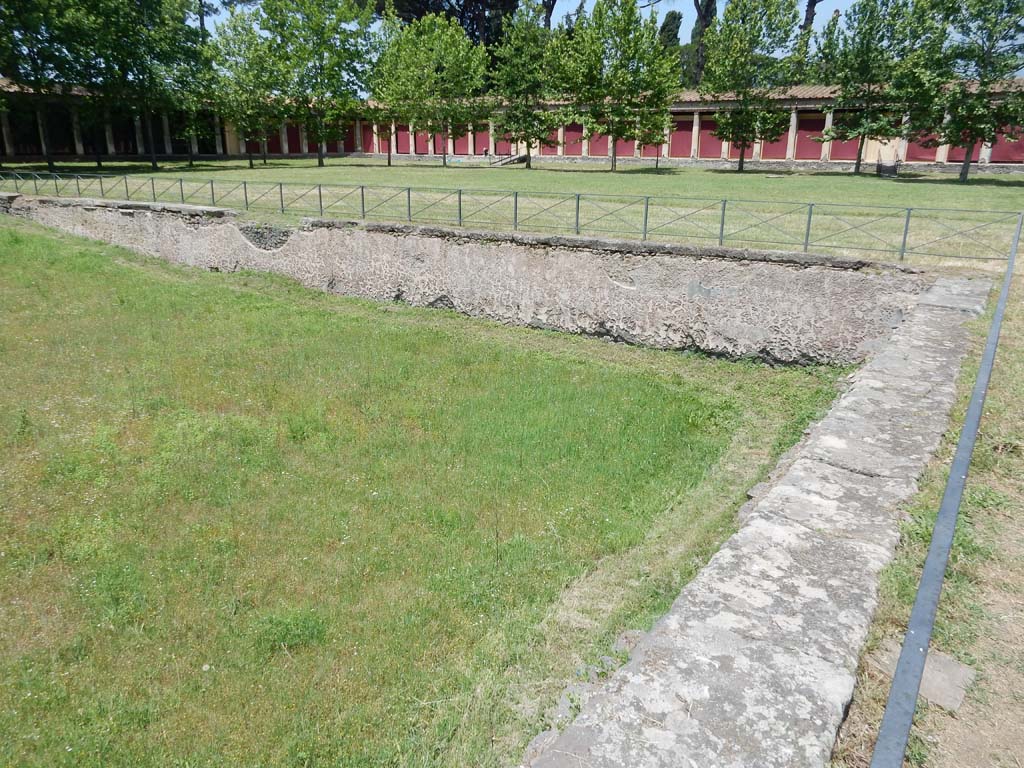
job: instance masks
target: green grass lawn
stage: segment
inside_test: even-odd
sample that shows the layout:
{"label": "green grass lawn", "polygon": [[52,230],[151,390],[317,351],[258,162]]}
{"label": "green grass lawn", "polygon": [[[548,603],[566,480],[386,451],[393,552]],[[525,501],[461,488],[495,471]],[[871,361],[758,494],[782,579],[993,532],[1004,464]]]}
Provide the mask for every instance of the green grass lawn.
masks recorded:
{"label": "green grass lawn", "polygon": [[463,318],[452,313],[328,296],[269,275],[200,273],[7,218],[0,228],[0,617],[0,764],[26,766],[511,766],[577,668],[607,653],[621,629],[649,625],[732,529],[735,509],[781,453],[831,400],[840,371],[823,368],[778,368],[655,351]]}
{"label": "green grass lawn", "polygon": [[[736,171],[681,167],[624,166],[614,174],[603,164],[575,164],[538,161],[532,171],[519,166],[493,167],[454,162],[446,169],[437,161],[399,162],[389,168],[378,158],[330,158],[326,167],[317,169],[315,159],[273,159],[250,170],[245,160],[201,161],[190,170],[185,162],[162,162],[160,173],[174,175],[190,174],[204,178],[320,184],[354,184],[569,193],[601,193],[615,195],[674,195],[705,198],[834,203],[1024,211],[1024,174],[974,174],[966,185],[959,184],[955,173],[915,174],[911,168],[899,179],[881,179],[868,172],[861,176],[840,172]],[[151,173],[149,163],[106,163],[101,173]],[[59,170],[86,173],[97,172],[93,163],[60,163]],[[45,164],[5,165],[7,169],[45,171]]]}

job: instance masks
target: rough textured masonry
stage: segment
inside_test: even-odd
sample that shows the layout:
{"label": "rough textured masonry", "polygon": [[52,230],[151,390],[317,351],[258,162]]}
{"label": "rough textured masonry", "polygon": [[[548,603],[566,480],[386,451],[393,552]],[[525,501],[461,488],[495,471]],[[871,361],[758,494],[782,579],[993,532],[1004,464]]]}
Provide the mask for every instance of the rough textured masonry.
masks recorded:
{"label": "rough textured masonry", "polygon": [[879,572],[891,558],[898,540],[898,506],[916,491],[916,481],[944,433],[968,334],[962,323],[983,310],[989,282],[940,279],[884,347],[856,374],[850,387],[776,471],[775,479],[740,511],[741,527],[681,593],[670,610],[637,645],[629,662],[587,698],[574,722],[560,734],[550,731],[536,738],[526,759],[533,768],[707,767],[821,768],[828,764],[837,732],[853,692],[858,659],[875,607]]}
{"label": "rough textured masonry", "polygon": [[855,683],[858,658],[875,608],[879,572],[891,558],[897,542],[899,505],[916,491],[916,480],[942,437],[955,394],[955,380],[968,342],[964,321],[982,311],[989,281],[938,279],[795,255],[490,235],[386,226],[339,226],[310,221],[298,232],[235,222],[224,210],[9,197],[0,197],[0,208],[75,233],[106,240],[182,263],[226,270],[245,268],[281,272],[312,286],[347,294],[457,308],[465,313],[583,333],[602,333],[665,349],[693,347],[729,355],[754,355],[778,361],[853,362],[873,353],[825,418],[813,428],[740,512],[741,527],[682,592],[667,615],[639,640],[627,665],[585,691],[579,715],[560,733],[551,730],[535,738],[524,760],[535,768],[615,767],[821,768],[826,765]]}
{"label": "rough textured masonry", "polygon": [[236,222],[230,210],[201,207],[9,196],[0,203],[11,212],[66,231],[137,249],[176,262],[226,271],[245,269],[278,272],[295,278],[307,286],[348,295],[444,307],[505,322],[610,337],[664,349],[698,349],[715,354],[758,357],[777,362],[855,363],[879,346],[913,306],[928,280],[898,269],[813,256],[709,247],[701,248],[518,235],[501,235],[378,224],[308,221],[297,231]]}

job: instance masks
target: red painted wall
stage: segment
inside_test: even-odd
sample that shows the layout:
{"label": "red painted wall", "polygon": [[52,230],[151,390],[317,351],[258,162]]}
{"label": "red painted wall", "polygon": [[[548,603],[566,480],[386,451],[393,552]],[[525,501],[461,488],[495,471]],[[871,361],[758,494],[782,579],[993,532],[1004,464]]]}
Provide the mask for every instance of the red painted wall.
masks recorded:
{"label": "red painted wall", "polygon": [[717,123],[713,119],[705,118],[700,119],[700,129],[698,149],[698,157],[711,159],[721,157],[722,141],[713,135],[712,131],[717,128]]}
{"label": "red painted wall", "polygon": [[991,162],[996,163],[1020,163],[1024,162],[1024,137],[1011,142],[1000,136],[997,140],[992,149]]}
{"label": "red painted wall", "polygon": [[[906,161],[934,162],[936,157],[937,147],[925,147],[913,142],[907,145]],[[953,155],[951,150],[950,155]]]}
{"label": "red painted wall", "polygon": [[589,143],[589,156],[608,157],[609,140],[607,136],[595,133],[591,135]]}
{"label": "red painted wall", "polygon": [[339,142],[335,141],[327,141],[326,144],[326,154],[339,154]]}
{"label": "red painted wall", "polygon": [[634,155],[635,147],[635,142],[631,140],[626,140],[620,139],[616,141],[616,153],[619,158],[626,157],[631,157]]}
{"label": "red painted wall", "polygon": [[669,145],[669,153],[670,157],[689,157],[692,149],[692,119],[683,119],[685,120],[676,121],[671,131]]}
{"label": "red painted wall", "polygon": [[549,156],[557,155],[558,151],[558,130],[556,129],[551,131],[548,137],[549,142],[550,141],[554,143],[550,146],[546,145],[541,145],[540,150],[540,155]]}
{"label": "red painted wall", "polygon": [[583,126],[579,124],[574,123],[565,126],[564,139],[564,155],[569,156],[581,156],[583,149]]}
{"label": "red painted wall", "polygon": [[275,132],[274,134],[268,137],[267,144],[267,150],[268,154],[281,154],[281,144],[279,132]]}
{"label": "red painted wall", "polygon": [[408,126],[404,125],[396,125],[395,130],[395,152],[401,154],[406,154],[410,153],[410,135]]}
{"label": "red painted wall", "polygon": [[[948,153],[948,162],[962,163],[966,156],[966,148],[960,147],[950,147]],[[975,146],[971,156],[971,162],[978,162],[980,157],[981,145],[977,144]]]}
{"label": "red painted wall", "polygon": [[660,156],[662,145],[658,144],[659,145],[643,145],[641,148],[641,157],[654,158]]}
{"label": "red painted wall", "polygon": [[482,155],[486,153],[490,154],[490,139],[489,130],[485,129],[478,129],[474,136],[474,154],[478,155]]}
{"label": "red painted wall", "polygon": [[[731,159],[738,160],[740,154],[739,147],[736,145],[730,144],[729,149],[729,158]],[[745,160],[751,160],[753,153],[753,145],[746,147],[744,154]]]}
{"label": "red painted wall", "polygon": [[782,160],[786,159],[788,144],[788,136],[784,134],[781,138],[773,142],[762,144],[761,153],[761,158],[767,160]]}
{"label": "red painted wall", "polygon": [[350,124],[346,128],[342,144],[344,152],[351,152],[355,151],[355,128],[354,124]]}
{"label": "red painted wall", "polygon": [[[470,155],[469,136],[467,132],[463,135],[453,139],[453,149],[455,155]],[[468,131],[467,127],[463,126],[458,130],[463,131]]]}
{"label": "red painted wall", "polygon": [[507,137],[498,137],[495,142],[495,150],[496,154],[505,156],[511,154],[511,144]]}
{"label": "red painted wall", "polygon": [[260,142],[255,140],[246,140],[246,152],[255,155],[261,154]]}
{"label": "red painted wall", "polygon": [[433,134],[432,138],[433,142],[433,147],[435,155],[443,155],[445,152],[445,146],[446,142],[445,137],[439,134]]}
{"label": "red painted wall", "polygon": [[822,116],[807,116],[799,115],[798,119],[795,154],[796,159],[815,160],[821,159],[822,144],[814,139],[822,137],[826,118]]}
{"label": "red painted wall", "polygon": [[300,153],[301,151],[300,133],[298,125],[293,124],[287,124],[287,133],[289,149],[289,153]]}
{"label": "red painted wall", "polygon": [[387,154],[389,150],[389,146],[392,141],[384,134],[380,134],[378,137],[378,150],[380,153]]}
{"label": "red painted wall", "polygon": [[429,153],[429,137],[427,133],[423,131],[416,131],[414,139],[414,153],[420,155],[425,155]]}
{"label": "red painted wall", "polygon": [[831,142],[829,160],[838,161],[855,161],[859,142],[858,140],[838,141],[835,140]]}
{"label": "red painted wall", "polygon": [[374,134],[372,124],[363,122],[361,126],[362,140],[362,152],[374,152]]}

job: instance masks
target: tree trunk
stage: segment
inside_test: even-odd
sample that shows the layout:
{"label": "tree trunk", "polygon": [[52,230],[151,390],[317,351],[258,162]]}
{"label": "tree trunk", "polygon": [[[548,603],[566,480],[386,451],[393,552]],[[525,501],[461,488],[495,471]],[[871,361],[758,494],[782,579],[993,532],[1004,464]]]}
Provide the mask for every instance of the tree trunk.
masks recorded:
{"label": "tree trunk", "polygon": [[861,169],[863,156],[863,152],[866,141],[866,136],[862,134],[859,138],[854,170],[854,174],[861,174]]}
{"label": "tree trunk", "polygon": [[447,161],[448,155],[447,151],[448,147],[448,134],[447,129],[442,131],[443,153],[442,151],[443,163],[443,167],[447,168]]}
{"label": "tree trunk", "polygon": [[702,78],[703,71],[706,61],[706,50],[704,40],[704,34],[714,21],[717,15],[717,0],[693,0],[697,18],[691,36],[691,41],[696,47],[693,76],[695,84],[699,84]]}
{"label": "tree trunk", "polygon": [[145,112],[145,120],[146,138],[149,145],[149,151],[151,166],[152,170],[157,170],[159,166],[157,162],[152,122],[152,112],[147,108]]}
{"label": "tree trunk", "polygon": [[532,169],[532,142],[529,140],[527,140],[526,145],[526,158],[525,169]]}
{"label": "tree trunk", "polygon": [[813,29],[813,25],[816,14],[816,7],[822,0],[806,0],[806,5],[804,19],[799,29],[804,32],[810,31]]}
{"label": "tree trunk", "polygon": [[738,172],[743,172],[744,170],[745,152],[747,148],[745,144],[740,144],[739,148],[740,152],[739,151],[738,168],[737,167]]}
{"label": "tree trunk", "polygon": [[101,125],[98,129],[99,138],[95,140],[94,146],[95,152],[95,161],[97,169],[102,169],[103,165],[101,150],[101,146],[105,139],[105,130]]}
{"label": "tree trunk", "polygon": [[392,166],[392,147],[393,137],[390,135],[388,135],[387,142],[388,147],[387,156],[387,166],[390,167]]}
{"label": "tree trunk", "polygon": [[193,169],[194,165],[194,158],[192,149],[193,145],[193,141],[192,140],[195,136],[194,131],[190,131],[189,138],[187,142],[188,146],[188,167]]}
{"label": "tree trunk", "polygon": [[253,153],[251,151],[248,147],[248,141],[246,148],[248,160],[248,165],[250,169],[253,169],[254,167]]}
{"label": "tree trunk", "polygon": [[36,113],[43,154],[49,172],[53,173],[55,169],[50,147],[49,132],[44,110],[43,108],[37,106]]}
{"label": "tree trunk", "polygon": [[268,150],[267,145],[268,143],[266,137],[261,141],[262,163],[263,165],[267,165],[268,161],[267,154]]}
{"label": "tree trunk", "polygon": [[976,143],[972,141],[965,149],[965,157],[959,173],[959,182],[963,183],[967,183],[973,153]]}
{"label": "tree trunk", "polygon": [[611,143],[612,152],[611,153],[611,171],[615,172],[617,168],[617,140],[615,136],[610,136],[609,140]]}
{"label": "tree trunk", "polygon": [[317,144],[317,163],[318,167],[325,167],[324,142],[318,141]]}

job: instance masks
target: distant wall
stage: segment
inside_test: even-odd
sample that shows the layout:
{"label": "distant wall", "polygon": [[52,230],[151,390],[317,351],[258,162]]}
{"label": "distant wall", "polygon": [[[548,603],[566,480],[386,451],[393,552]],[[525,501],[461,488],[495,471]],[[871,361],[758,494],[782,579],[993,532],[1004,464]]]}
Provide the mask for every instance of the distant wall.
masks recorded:
{"label": "distant wall", "polygon": [[783,363],[851,363],[859,361],[897,326],[928,284],[926,277],[862,262],[839,262],[825,257],[707,247],[684,247],[625,242],[494,234],[407,226],[307,220],[300,229],[275,228],[237,221],[232,211],[204,207],[9,196],[0,209],[68,232],[121,245],[174,262],[223,271],[246,269],[283,273],[310,287],[347,295],[451,309],[514,324],[602,336],[663,349],[693,349],[735,357],[756,357]]}

